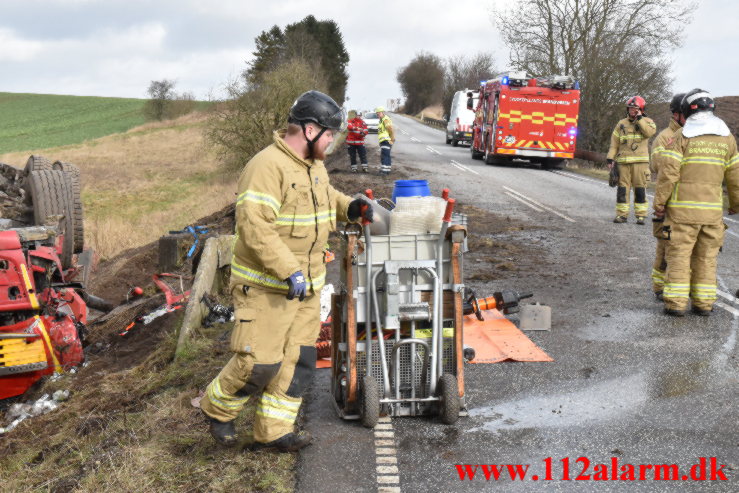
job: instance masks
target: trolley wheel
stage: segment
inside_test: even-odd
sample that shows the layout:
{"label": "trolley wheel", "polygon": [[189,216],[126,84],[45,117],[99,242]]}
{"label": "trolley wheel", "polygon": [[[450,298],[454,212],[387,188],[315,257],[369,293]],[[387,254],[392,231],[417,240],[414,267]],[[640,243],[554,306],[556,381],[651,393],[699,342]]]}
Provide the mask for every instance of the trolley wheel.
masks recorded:
{"label": "trolley wheel", "polygon": [[457,381],[456,377],[450,373],[444,373],[439,380],[437,393],[440,398],[439,407],[439,412],[441,420],[444,424],[453,424],[459,419],[460,405]]}
{"label": "trolley wheel", "polygon": [[360,396],[361,405],[360,414],[362,423],[365,427],[374,428],[378,422],[380,413],[380,402],[379,387],[375,379],[365,375],[362,381],[361,398]]}

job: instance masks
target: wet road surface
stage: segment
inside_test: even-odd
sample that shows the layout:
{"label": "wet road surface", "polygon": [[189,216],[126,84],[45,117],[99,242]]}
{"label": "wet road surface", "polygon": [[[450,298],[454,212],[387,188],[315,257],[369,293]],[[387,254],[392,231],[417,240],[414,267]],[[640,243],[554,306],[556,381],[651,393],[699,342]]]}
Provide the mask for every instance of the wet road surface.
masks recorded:
{"label": "wet road surface", "polygon": [[[340,421],[331,405],[328,370],[318,371],[306,408],[307,429],[317,435],[316,443],[300,455],[298,475],[298,491],[391,491],[414,492],[478,491],[650,491],[739,491],[739,363],[737,359],[739,304],[732,294],[739,288],[739,225],[733,215],[719,262],[719,304],[713,317],[667,318],[651,294],[650,275],[655,246],[650,226],[612,224],[616,192],[605,183],[566,171],[542,171],[537,165],[491,166],[470,158],[469,148],[444,145],[444,133],[396,115],[392,116],[399,135],[393,151],[393,165],[410,169],[414,178],[427,179],[434,193],[447,186],[458,201],[526,222],[530,227],[520,233],[547,252],[538,260],[540,269],[531,270],[513,281],[468,283],[479,293],[489,294],[502,288],[535,292],[535,300],[552,307],[552,331],[526,334],[552,357],[555,363],[510,363],[466,366],[468,416],[449,427],[432,418],[392,418],[381,437],[356,422]],[[707,457],[707,477],[711,475],[711,456],[729,481],[691,481],[690,467]],[[677,464],[677,480],[654,480],[655,468],[643,469],[646,480],[639,480],[640,465]],[[482,465],[502,465],[499,479],[486,477]],[[476,478],[461,480],[457,465],[472,465]],[[635,465],[634,481],[611,479],[628,477],[628,464]],[[394,477],[390,483],[378,484],[378,477]],[[588,479],[575,480],[582,472]],[[667,469],[658,468],[663,479]],[[567,469],[570,480],[562,480]]]}

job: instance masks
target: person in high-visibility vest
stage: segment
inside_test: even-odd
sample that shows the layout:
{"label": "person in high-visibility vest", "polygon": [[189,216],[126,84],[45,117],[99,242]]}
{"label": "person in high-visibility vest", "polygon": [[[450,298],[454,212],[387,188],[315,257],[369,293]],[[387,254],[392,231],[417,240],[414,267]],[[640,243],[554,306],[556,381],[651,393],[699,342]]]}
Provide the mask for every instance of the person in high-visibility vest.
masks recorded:
{"label": "person in high-visibility vest", "polygon": [[380,106],[375,109],[380,121],[378,125],[378,138],[381,154],[381,164],[380,173],[386,175],[390,173],[391,169],[391,149],[395,141],[395,134],[391,119],[386,115],[386,111],[384,107]]}
{"label": "person in high-visibility vest", "polygon": [[315,342],[320,330],[320,293],[326,278],[324,250],[330,231],[335,230],[338,221],[372,220],[372,208],[365,199],[353,199],[331,187],[323,161],[326,150],[344,123],[343,112],[333,99],[319,91],[308,91],[299,97],[290,110],[287,129],[273,133],[273,143],[254,156],[246,165],[239,179],[236,206],[236,237],[234,242],[230,286],[235,308],[235,324],[230,339],[231,359],[207,387],[200,407],[209,420],[211,436],[219,443],[230,446],[239,442],[234,422],[249,398],[258,399],[253,429],[254,448],[268,448],[283,452],[299,450],[312,442],[309,435],[295,432],[294,427],[304,392],[311,381],[316,362]]}
{"label": "person in high-visibility vest", "polygon": [[673,139],[659,155],[659,172],[654,201],[655,216],[665,218],[664,232],[667,240],[666,258],[667,262],[663,294],[665,313],[674,316],[684,316],[689,303],[694,314],[710,317],[717,295],[717,257],[723,242],[726,226],[723,221],[723,182],[728,192],[729,214],[739,212],[739,157],[736,140],[724,121],[714,115],[715,103],[711,95],[702,89],[692,89],[681,101],[681,111],[686,118],[684,126],[676,131]]}
{"label": "person in high-visibility vest", "polygon": [[[681,102],[686,93],[679,93],[674,95],[670,103],[669,108],[672,115],[668,127],[662,130],[657,136],[654,141],[651,154],[650,169],[653,177],[657,176],[659,171],[657,167],[660,163],[659,157],[664,150],[666,145],[671,144],[677,130],[681,128],[685,121],[685,117],[681,114]],[[663,219],[653,218],[653,234],[657,241],[655,259],[652,270],[652,284],[653,292],[657,300],[662,301],[664,280],[664,276],[666,269],[666,259],[665,255],[666,247],[666,242],[662,236]]]}
{"label": "person in high-visibility vest", "polygon": [[646,102],[641,96],[635,96],[628,99],[626,105],[627,117],[618,122],[612,134],[610,147],[607,156],[607,161],[609,168],[618,167],[619,178],[618,183],[615,223],[626,223],[630,209],[630,189],[634,187],[634,211],[637,224],[644,225],[648,210],[648,203],[646,195],[646,184],[650,177],[649,166],[649,152],[648,139],[656,133],[656,125],[645,113]]}

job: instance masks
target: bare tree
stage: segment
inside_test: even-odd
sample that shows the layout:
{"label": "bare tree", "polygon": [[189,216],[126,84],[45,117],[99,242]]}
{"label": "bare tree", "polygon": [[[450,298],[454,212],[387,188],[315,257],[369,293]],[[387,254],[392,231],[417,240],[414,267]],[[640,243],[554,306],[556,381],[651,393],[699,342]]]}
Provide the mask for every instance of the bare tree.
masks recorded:
{"label": "bare tree", "polygon": [[406,113],[415,114],[428,106],[441,103],[443,94],[444,74],[444,67],[440,58],[433,54],[425,52],[419,52],[410,63],[398,71],[397,78],[406,99],[405,106]]}
{"label": "bare tree", "polygon": [[495,59],[491,53],[480,52],[474,55],[461,55],[454,57],[450,57],[446,60],[445,67],[443,98],[442,103],[446,114],[449,114],[452,100],[455,92],[465,89],[475,89],[479,87],[480,81],[490,79],[496,74],[495,63]]}
{"label": "bare tree", "polygon": [[211,117],[206,125],[205,133],[207,141],[213,146],[227,169],[233,171],[239,171],[248,160],[271,142],[273,131],[287,126],[287,117],[289,109],[299,95],[308,90],[314,89],[325,91],[328,84],[324,76],[310,64],[300,58],[282,63],[272,70],[262,74],[259,84],[251,84],[242,78],[227,85],[228,99],[216,104]]}
{"label": "bare tree", "polygon": [[608,136],[618,118],[623,115],[623,102],[631,95],[640,94],[650,103],[668,100],[671,83],[669,54],[679,46],[693,6],[682,0],[523,0],[514,8],[501,12],[494,12],[497,26],[511,51],[510,60],[513,67],[537,76],[559,74],[573,75],[580,81],[582,93],[578,145],[595,150],[604,150],[608,144]]}
{"label": "bare tree", "polygon": [[172,80],[163,79],[157,81],[155,80],[151,82],[147,91],[150,97],[143,110],[149,119],[161,120],[165,118],[169,102],[174,99],[176,95],[174,89],[176,82]]}

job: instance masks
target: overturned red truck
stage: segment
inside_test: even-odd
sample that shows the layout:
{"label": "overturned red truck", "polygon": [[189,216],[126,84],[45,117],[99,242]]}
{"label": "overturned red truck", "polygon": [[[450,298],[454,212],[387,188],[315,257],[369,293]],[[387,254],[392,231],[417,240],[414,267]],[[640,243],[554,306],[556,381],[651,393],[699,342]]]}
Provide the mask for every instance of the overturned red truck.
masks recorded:
{"label": "overturned red truck", "polygon": [[[79,170],[69,163],[51,162],[38,156],[31,156],[24,170],[0,163],[0,215],[0,399],[21,395],[45,375],[68,370],[84,361],[82,344],[86,331],[88,312],[84,283],[91,258],[89,250],[83,253],[82,211],[79,194]],[[82,261],[73,263],[74,253],[79,253]]]}
{"label": "overturned red truck", "polygon": [[471,151],[472,159],[484,159],[487,164],[504,164],[516,158],[539,164],[546,169],[563,167],[567,161],[573,158],[575,153],[580,99],[579,83],[569,76],[531,77],[523,72],[510,72],[481,83],[476,108],[470,95],[467,108],[475,110]]}

